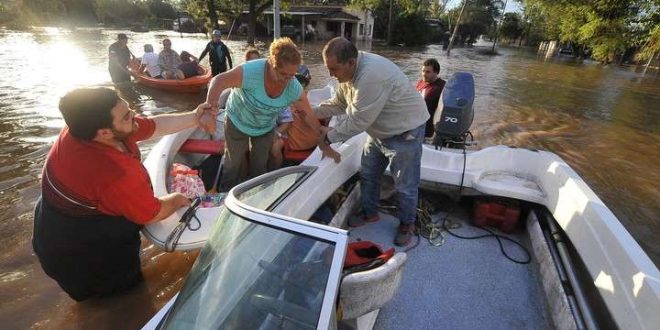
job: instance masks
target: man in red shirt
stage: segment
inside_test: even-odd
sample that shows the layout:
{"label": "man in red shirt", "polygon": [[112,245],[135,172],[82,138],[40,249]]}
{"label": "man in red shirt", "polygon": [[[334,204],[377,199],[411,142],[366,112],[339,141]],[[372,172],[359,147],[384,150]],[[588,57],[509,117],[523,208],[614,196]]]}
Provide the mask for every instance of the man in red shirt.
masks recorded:
{"label": "man in red shirt", "polygon": [[424,97],[430,117],[426,124],[425,133],[425,137],[432,137],[434,133],[433,120],[436,109],[438,105],[440,96],[445,85],[445,81],[439,78],[440,65],[436,59],[428,59],[423,64],[421,73],[422,77],[418,82],[416,86],[417,91]]}
{"label": "man in red shirt", "polygon": [[142,165],[137,142],[175,132],[199,125],[202,114],[215,116],[215,111],[204,103],[191,112],[165,115],[148,118],[136,116],[114,90],[103,88],[82,88],[70,92],[61,98],[59,107],[66,124],[48,155],[42,173],[42,197],[36,205],[34,222],[33,247],[45,272],[52,278],[75,300],[81,301],[91,297],[103,296],[126,290],[142,280],[139,255],[140,241],[139,231],[143,225],[164,219],[180,208],[190,205],[190,201],[179,192],[156,198],[154,194],[147,171]]}

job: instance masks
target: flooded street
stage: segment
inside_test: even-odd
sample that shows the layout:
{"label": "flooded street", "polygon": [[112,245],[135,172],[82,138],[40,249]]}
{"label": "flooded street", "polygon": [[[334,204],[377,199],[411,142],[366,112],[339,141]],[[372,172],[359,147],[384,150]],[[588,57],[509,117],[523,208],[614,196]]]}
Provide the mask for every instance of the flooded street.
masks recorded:
{"label": "flooded street", "polygon": [[[501,55],[492,57],[480,55],[473,49],[455,49],[448,58],[438,45],[421,48],[387,48],[375,45],[358,45],[389,58],[401,67],[412,81],[418,81],[421,62],[430,57],[438,58],[441,66],[441,77],[446,79],[455,71],[473,72],[476,86],[475,119],[471,129],[480,147],[502,144],[553,151],[569,163],[613,212],[658,266],[660,260],[660,80],[649,74],[645,77],[628,69],[615,66],[604,67],[592,62],[579,63],[570,58],[545,59],[532,52],[514,49],[500,49]],[[0,31],[0,324],[7,329],[45,328],[72,329],[87,328],[104,329],[138,329],[179,289],[197,254],[193,252],[167,254],[144,240],[142,254],[145,285],[115,298],[78,304],[61,291],[55,282],[45,275],[31,249],[32,210],[40,193],[39,178],[45,156],[64,123],[57,108],[59,97],[73,88],[87,86],[112,86],[107,69],[107,48],[115,39],[118,31],[129,34],[129,47],[136,56],[141,56],[143,43],[152,43],[156,51],[161,50],[160,41],[167,36],[172,40],[173,49],[199,55],[208,40],[204,35],[180,35],[171,31],[143,33],[97,29],[61,30],[53,28],[32,32]],[[204,99],[204,94],[189,95],[169,93],[135,86],[122,94],[134,108],[147,115],[192,109]],[[322,44],[306,44],[301,48],[312,75],[312,89],[325,85],[329,78],[321,59]],[[229,41],[228,45],[233,54],[234,64],[241,64],[246,45],[244,41]],[[259,43],[259,50],[265,55],[267,45]],[[143,160],[149,147],[148,142],[144,145]]]}

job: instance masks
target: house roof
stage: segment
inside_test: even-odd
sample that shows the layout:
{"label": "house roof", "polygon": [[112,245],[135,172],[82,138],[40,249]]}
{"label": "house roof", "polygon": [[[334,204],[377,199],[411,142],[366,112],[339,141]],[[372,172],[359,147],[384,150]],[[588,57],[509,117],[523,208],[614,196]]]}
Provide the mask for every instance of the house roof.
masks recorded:
{"label": "house roof", "polygon": [[[291,6],[288,10],[284,11],[280,11],[281,14],[296,16],[319,15],[321,19],[327,20],[338,21],[347,21],[356,22],[360,20],[359,18],[353,15],[343,12],[341,6],[334,7],[330,6]],[[265,14],[273,14],[272,7],[262,12]],[[245,10],[244,13],[248,13]]]}
{"label": "house roof", "polygon": [[337,12],[331,12],[326,14],[321,17],[328,20],[339,21],[352,21],[356,22],[359,21],[359,18],[353,15],[341,11]]}

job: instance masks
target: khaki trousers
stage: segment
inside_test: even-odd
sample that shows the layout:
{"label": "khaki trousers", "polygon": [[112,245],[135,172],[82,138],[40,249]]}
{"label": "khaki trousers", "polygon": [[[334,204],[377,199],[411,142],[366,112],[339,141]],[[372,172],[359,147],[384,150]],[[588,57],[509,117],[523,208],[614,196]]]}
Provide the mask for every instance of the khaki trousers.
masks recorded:
{"label": "khaki trousers", "polygon": [[[225,132],[224,166],[221,181],[221,191],[228,191],[236,185],[250,178],[258,176],[267,172],[267,165],[270,150],[274,136],[274,131],[272,130],[268,133],[261,136],[250,136],[242,132],[236,128],[227,116],[224,124]],[[245,173],[244,168],[248,166],[247,177],[243,177],[241,173]]]}

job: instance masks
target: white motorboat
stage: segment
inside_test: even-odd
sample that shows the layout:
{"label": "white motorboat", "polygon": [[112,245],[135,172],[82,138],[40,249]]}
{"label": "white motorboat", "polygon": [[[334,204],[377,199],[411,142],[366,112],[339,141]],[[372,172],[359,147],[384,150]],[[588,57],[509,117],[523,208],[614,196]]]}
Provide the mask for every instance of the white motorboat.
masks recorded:
{"label": "white motorboat", "polygon": [[[179,246],[198,247],[208,238],[181,292],[171,299],[145,327],[147,329],[204,328],[204,329],[654,329],[660,324],[660,272],[612,213],[579,176],[561,158],[549,152],[498,146],[476,151],[424,145],[421,168],[422,188],[421,200],[437,205],[421,210],[431,214],[424,225],[430,239],[421,238],[407,250],[398,248],[397,253],[383,265],[363,272],[341,275],[347,246],[351,241],[370,240],[385,247],[391,246],[398,220],[382,212],[381,221],[348,230],[347,220],[359,206],[359,162],[366,134],[359,135],[333,147],[341,153],[341,163],[322,158],[318,148],[299,166],[291,166],[255,178],[230,190],[224,207],[213,210],[196,209],[202,228],[196,232],[184,231]],[[507,235],[500,235],[498,239],[464,240],[484,233],[477,227],[470,226],[472,205],[465,202],[485,196],[519,202],[523,217],[521,229]],[[452,106],[444,97],[452,91],[450,80],[443,95],[445,116]],[[328,208],[333,216],[320,224],[316,214]],[[167,166],[173,156],[166,153],[156,158],[169,160],[157,166]],[[458,108],[471,105],[451,96]],[[161,246],[146,227],[145,235]],[[163,191],[155,179],[154,189],[158,193]],[[170,153],[176,150],[177,142],[171,142]],[[453,195],[454,199],[444,198],[438,192]],[[501,236],[519,242],[517,246]],[[462,224],[461,229],[447,223]]]}

